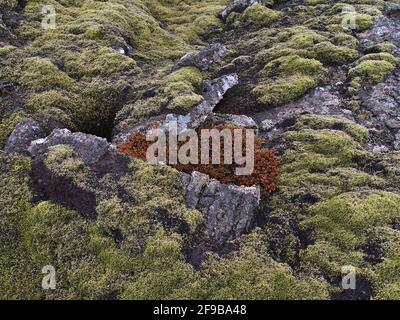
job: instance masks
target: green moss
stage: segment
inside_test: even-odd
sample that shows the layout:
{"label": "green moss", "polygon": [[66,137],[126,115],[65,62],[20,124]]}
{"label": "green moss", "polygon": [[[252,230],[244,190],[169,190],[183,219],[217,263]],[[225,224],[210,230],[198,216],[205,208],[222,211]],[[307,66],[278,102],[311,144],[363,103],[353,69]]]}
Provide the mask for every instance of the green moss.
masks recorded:
{"label": "green moss", "polygon": [[57,68],[50,60],[36,57],[34,58],[29,58],[25,60],[19,65],[17,67],[13,76],[15,81],[26,88],[32,91],[39,91],[59,89],[67,90],[72,92],[77,91],[77,87],[75,81],[66,74]]}
{"label": "green moss", "polygon": [[393,54],[387,53],[370,53],[372,54],[368,54],[361,57],[358,61],[359,62],[370,60],[385,61],[390,63],[396,66],[398,62],[397,58],[392,55]]}
{"label": "green moss", "polygon": [[385,42],[378,44],[369,49],[370,52],[384,52],[392,54],[394,50],[397,47],[392,43],[388,42]]}
{"label": "green moss", "polygon": [[324,63],[334,65],[339,64],[343,64],[351,62],[358,58],[358,53],[356,50],[346,47],[336,46],[329,42],[322,42],[315,45],[314,48],[318,60]]}
{"label": "green moss", "polygon": [[182,82],[191,84],[194,88],[200,88],[202,84],[203,80],[203,76],[201,71],[197,68],[195,67],[184,67],[175,71],[167,76],[163,82],[163,83],[167,85],[171,83]]}
{"label": "green moss", "polygon": [[1,46],[0,49],[0,57],[6,57],[15,50],[16,50],[16,47],[9,45],[4,45],[6,46]]}
{"label": "green moss", "polygon": [[280,32],[277,36],[279,41],[287,41],[287,45],[292,48],[299,49],[311,49],[314,44],[325,41],[329,41],[326,37],[316,32],[303,27],[296,27]]}
{"label": "green moss", "polygon": [[267,300],[285,300],[318,299],[325,299],[328,295],[326,283],[321,279],[303,275],[295,276],[287,265],[274,262],[269,257],[264,257],[258,253],[252,248],[245,246],[236,254],[229,258],[220,258],[216,256],[210,256],[204,265],[202,271],[207,280],[206,295],[212,299],[235,299],[239,297],[250,300],[256,299]]}
{"label": "green moss", "polygon": [[354,67],[349,70],[348,74],[350,78],[360,77],[364,82],[369,83],[379,83],[384,81],[385,79],[395,68],[393,64],[383,60],[366,60],[361,62],[361,63]]}
{"label": "green moss", "polygon": [[400,197],[394,193],[386,192],[377,191],[373,192],[358,192],[346,193],[312,206],[310,210],[311,216],[303,221],[303,226],[312,227],[316,238],[325,240],[338,246],[343,249],[353,249],[364,241],[368,229],[374,226],[381,226],[393,223],[398,222],[400,218]]}
{"label": "green moss", "polygon": [[26,102],[26,106],[30,109],[37,112],[43,111],[47,109],[56,108],[64,110],[72,111],[73,112],[75,108],[75,105],[73,101],[79,101],[79,96],[65,92],[54,90],[47,91],[31,95]]}
{"label": "green moss", "polygon": [[47,158],[45,159],[45,163],[48,169],[56,175],[72,179],[74,182],[83,187],[89,183],[90,179],[90,174],[89,170],[85,165],[82,159],[79,158],[73,151],[72,147],[65,145],[56,145],[58,146],[53,146],[48,149]]}
{"label": "green moss", "polygon": [[168,98],[162,95],[158,95],[147,99],[141,99],[134,103],[125,105],[118,113],[116,117],[116,121],[118,124],[118,130],[125,130],[151,117],[159,114],[163,108],[168,105]]}
{"label": "green moss", "polygon": [[168,109],[173,110],[180,110],[188,112],[195,106],[199,104],[203,101],[203,97],[201,95],[193,94],[189,94],[187,95],[179,96],[173,99],[169,105],[168,103]]}
{"label": "green moss", "polygon": [[23,112],[15,112],[8,116],[3,118],[1,122],[0,123],[0,148],[1,150],[4,146],[9,136],[17,125],[21,120],[23,118],[24,114]]}
{"label": "green moss", "polygon": [[400,152],[396,151],[398,152],[392,152],[387,154],[381,155],[380,156],[378,161],[379,165],[383,167],[385,173],[385,177],[392,186],[396,188],[397,185],[400,185]]}
{"label": "green moss", "polygon": [[374,20],[370,15],[364,14],[356,14],[355,19],[356,27],[356,31],[363,31],[370,28],[373,24]]}
{"label": "green moss", "polygon": [[133,183],[137,185],[134,192],[134,195],[139,206],[137,210],[143,214],[148,214],[149,217],[157,217],[160,209],[179,222],[176,227],[188,228],[187,232],[195,232],[197,228],[203,223],[202,215],[196,210],[187,208],[182,193],[182,185],[180,181],[179,172],[167,166],[153,166],[139,160],[135,160],[131,163],[137,170],[135,174]]}
{"label": "green moss", "polygon": [[283,166],[286,172],[291,172],[304,169],[308,170],[312,172],[320,172],[328,169],[333,167],[342,161],[338,158],[332,157],[328,157],[317,153],[311,152],[304,152],[290,151],[285,153],[283,160],[289,164]]}
{"label": "green moss", "polygon": [[272,105],[276,106],[284,104],[294,100],[295,99],[300,97],[308,91],[316,86],[316,82],[313,78],[306,76],[296,76],[298,75],[286,78],[281,78],[275,81],[263,83],[254,88],[252,92],[257,98],[260,103]]}
{"label": "green moss", "polygon": [[356,38],[351,35],[344,33],[340,33],[333,38],[333,43],[338,46],[342,46],[347,47],[354,49],[357,49],[359,42]]}
{"label": "green moss", "polygon": [[[386,183],[385,179],[369,174],[354,168],[344,168],[332,167],[329,170],[329,158],[324,158],[317,154],[309,154],[309,159],[305,158],[300,154],[299,160],[283,165],[284,173],[281,174],[279,182],[281,187],[287,190],[295,191],[299,193],[303,191],[306,193],[310,193],[322,199],[332,197],[344,192],[348,192],[360,188],[368,187],[373,188],[380,188],[384,187]],[[291,169],[297,166],[296,170]],[[321,161],[318,163],[318,158]]]}
{"label": "green moss", "polygon": [[[31,210],[25,218],[23,224],[23,235],[24,241],[33,260],[37,265],[41,266],[52,264],[52,251],[57,248],[52,248],[50,244],[52,241],[56,241],[62,237],[67,236],[66,231],[68,230],[64,230],[65,233],[61,235],[56,233],[60,232],[54,225],[67,223],[69,221],[79,220],[80,216],[77,212],[71,211],[50,203],[51,202],[43,202]],[[72,227],[80,228],[75,223],[71,223],[69,232],[73,231]],[[53,226],[50,230],[46,226]]]}
{"label": "green moss", "polygon": [[[183,40],[193,44],[198,44],[202,43],[202,36],[209,31],[218,29],[222,27],[223,23],[217,16],[226,6],[228,4],[226,0],[204,1],[199,2],[191,0],[182,2],[172,2],[145,0],[146,5],[157,19],[169,25],[169,27],[172,31],[180,36]],[[181,15],[184,10],[185,15]]]}
{"label": "green moss", "polygon": [[303,268],[319,273],[323,272],[326,278],[332,282],[342,277],[342,266],[354,266],[359,276],[361,274],[362,270],[365,266],[363,259],[363,253],[355,251],[345,252],[342,251],[330,243],[325,241],[319,241],[314,244],[309,246],[299,254],[302,262]]}
{"label": "green moss", "polygon": [[339,131],[323,129],[324,130],[317,130],[306,129],[298,131],[290,131],[284,135],[284,139],[288,141],[304,142],[304,146],[299,146],[299,150],[317,153],[327,156],[335,157],[342,163],[348,163],[352,161],[352,157],[356,154],[357,143],[353,139],[343,132]]}
{"label": "green moss", "polygon": [[345,132],[351,136],[351,137],[360,142],[366,141],[368,138],[368,129],[349,120],[341,117],[324,116],[310,115],[304,115],[299,118],[296,123],[295,127],[299,129],[299,130],[307,128],[316,130],[321,129],[326,129],[341,130]]}
{"label": "green moss", "polygon": [[[400,278],[399,279],[398,269],[400,265],[400,254],[398,246],[398,242],[394,244],[397,250],[391,253],[388,258],[384,259],[384,261],[376,265],[374,269],[375,272],[373,281],[376,292],[375,299],[380,300],[398,300],[400,292],[399,284]],[[398,241],[398,236],[396,240]]]}
{"label": "green moss", "polygon": [[[374,298],[374,299],[379,300],[400,300],[400,287],[398,283],[391,283],[380,288],[376,294]],[[396,267],[397,269],[398,265],[396,262],[395,269]]]}
{"label": "green moss", "polygon": [[30,203],[32,196],[29,187],[29,177],[31,169],[31,163],[30,159],[16,156],[7,156],[0,152],[0,187],[1,191],[0,202],[0,280],[1,284],[0,297],[3,299],[40,299],[40,282],[41,276],[40,271],[34,267],[25,248],[23,247],[21,237],[21,221],[30,209]]}
{"label": "green moss", "polygon": [[116,292],[120,284],[119,277],[124,275],[116,273],[119,269],[112,270],[102,263],[102,253],[98,256],[93,254],[90,241],[88,226],[77,212],[69,210],[50,202],[41,202],[26,215],[23,221],[23,242],[27,249],[33,262],[40,268],[46,265],[51,265],[55,267],[57,285],[56,290],[47,291],[43,293],[47,299],[105,299],[112,291]]}
{"label": "green moss", "polygon": [[[342,29],[346,30],[351,29],[357,32],[364,31],[368,29],[373,25],[374,19],[371,15],[362,13],[354,12],[345,12],[332,17],[331,22],[334,24],[341,25]],[[371,14],[375,14],[372,11]]]}
{"label": "green moss", "polygon": [[259,25],[266,25],[271,23],[279,19],[280,15],[280,12],[275,11],[268,8],[263,5],[258,3],[247,8],[243,13],[241,17],[241,20],[245,22],[245,23]]}
{"label": "green moss", "polygon": [[267,77],[272,75],[275,73],[286,75],[300,74],[309,75],[315,75],[323,71],[323,67],[321,63],[317,60],[313,59],[307,59],[300,57],[296,55],[287,55],[271,61],[264,68],[261,72]]}
{"label": "green moss", "polygon": [[131,283],[122,295],[122,299],[146,300],[171,299],[193,299],[198,298],[198,292],[201,290],[200,279],[191,266],[185,262],[182,253],[182,239],[176,234],[169,236],[163,232],[158,232],[155,236],[150,239],[142,256],[141,261],[144,272],[141,273],[133,283]]}
{"label": "green moss", "polygon": [[103,48],[105,47],[95,50],[86,49],[77,57],[75,53],[67,54],[64,55],[64,64],[66,72],[71,76],[80,78],[83,77],[107,76],[124,71],[132,70],[135,72],[139,72],[139,71],[134,60],[119,53],[109,48]]}

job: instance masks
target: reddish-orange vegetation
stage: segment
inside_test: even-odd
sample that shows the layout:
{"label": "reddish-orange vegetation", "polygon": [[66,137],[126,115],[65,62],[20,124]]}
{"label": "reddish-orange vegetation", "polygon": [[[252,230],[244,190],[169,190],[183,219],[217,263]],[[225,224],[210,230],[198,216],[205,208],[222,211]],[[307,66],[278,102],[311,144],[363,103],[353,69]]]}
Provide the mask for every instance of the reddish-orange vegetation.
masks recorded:
{"label": "reddish-orange vegetation", "polygon": [[[220,164],[175,164],[171,166],[182,172],[190,173],[194,171],[198,171],[207,174],[211,177],[216,179],[225,184],[232,184],[249,186],[260,185],[263,195],[266,195],[274,191],[277,187],[277,179],[280,172],[279,165],[279,161],[276,156],[276,149],[268,149],[263,147],[263,141],[259,138],[255,136],[254,147],[254,172],[250,175],[235,175],[235,169],[239,166],[236,164],[224,164],[224,146],[223,139],[221,136],[221,141],[220,156],[221,154]],[[139,132],[135,132],[125,141],[117,146],[120,152],[129,156],[146,160],[146,153],[148,148],[153,142],[146,141],[145,135]],[[246,144],[246,132],[243,128],[242,138],[243,156],[245,156]],[[227,128],[233,130],[238,128],[229,126],[219,125],[212,128],[213,129],[222,130]],[[200,158],[200,140],[198,146],[199,160]],[[197,130],[199,138],[200,136],[200,130],[206,127],[202,127]],[[209,162],[211,163],[211,148],[210,146]],[[181,146],[187,142],[180,142],[177,149]],[[168,144],[167,147],[167,164],[168,162]]]}

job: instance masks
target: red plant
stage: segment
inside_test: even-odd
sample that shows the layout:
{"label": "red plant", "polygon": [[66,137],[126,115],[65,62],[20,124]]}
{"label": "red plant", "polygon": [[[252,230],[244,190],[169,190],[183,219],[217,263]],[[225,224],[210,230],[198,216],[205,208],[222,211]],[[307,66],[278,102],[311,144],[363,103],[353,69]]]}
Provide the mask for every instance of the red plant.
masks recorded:
{"label": "red plant", "polygon": [[[277,179],[280,172],[279,165],[279,161],[276,156],[276,149],[267,149],[263,147],[263,142],[260,138],[256,137],[254,143],[254,172],[250,175],[236,175],[235,171],[237,167],[236,163],[230,164],[225,164],[224,159],[224,147],[223,138],[221,138],[221,143],[220,156],[221,154],[220,164],[191,164],[185,165],[182,164],[170,165],[179,171],[187,173],[198,171],[208,175],[213,178],[225,184],[232,184],[249,186],[260,185],[262,193],[264,196],[276,190],[277,186]],[[129,156],[146,160],[146,152],[148,148],[153,142],[147,142],[144,134],[139,132],[135,132],[124,142],[116,146],[120,152]],[[222,130],[227,128],[231,130],[238,129],[237,127],[222,125],[218,125],[211,128],[203,127],[197,130],[200,138],[201,135],[199,133],[201,129],[213,129]],[[243,150],[246,150],[246,132],[243,128],[242,141]],[[200,160],[200,142],[199,140],[198,151]],[[178,148],[186,143],[180,142]],[[211,150],[209,151],[210,163],[211,163]],[[168,144],[167,146],[167,156],[168,154]]]}

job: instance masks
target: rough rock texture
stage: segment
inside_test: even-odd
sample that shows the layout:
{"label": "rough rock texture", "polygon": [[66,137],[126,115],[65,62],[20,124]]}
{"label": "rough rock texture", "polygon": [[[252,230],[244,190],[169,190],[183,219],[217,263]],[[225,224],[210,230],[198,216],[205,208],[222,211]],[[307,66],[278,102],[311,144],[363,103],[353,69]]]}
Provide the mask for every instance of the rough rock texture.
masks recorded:
{"label": "rough rock texture", "polygon": [[206,218],[206,234],[211,237],[220,242],[234,239],[249,230],[254,217],[254,211],[259,204],[260,198],[259,187],[248,187],[228,185],[222,185],[219,181],[212,179],[207,175],[195,171],[191,175],[183,173],[181,175],[185,191],[185,197],[187,202],[190,207],[200,210]]}
{"label": "rough rock texture", "polygon": [[204,71],[208,70],[214,63],[224,58],[228,54],[228,50],[224,45],[219,43],[215,43],[210,45],[206,47],[198,53],[189,53],[182,57],[176,64],[174,68],[178,68],[186,66],[194,66]]}
{"label": "rough rock texture", "polygon": [[113,140],[115,142],[120,142],[124,140],[136,131],[147,132],[153,129],[161,128],[167,130],[172,122],[177,124],[178,134],[188,129],[195,129],[199,127],[213,111],[216,105],[222,100],[225,93],[234,86],[238,84],[238,78],[236,74],[228,74],[230,75],[225,75],[213,80],[206,80],[204,83],[204,89],[203,94],[204,100],[198,105],[191,110],[188,114],[184,115],[169,114],[153,117],[143,123],[137,125],[130,129],[128,132],[117,135]]}
{"label": "rough rock texture", "polygon": [[[107,142],[107,140],[96,136],[78,132],[74,133],[66,129],[56,129],[46,138],[33,141],[28,149],[30,154],[33,159],[32,171],[33,181],[37,189],[48,198],[80,212],[87,214],[89,218],[93,218],[95,213],[96,201],[95,189],[99,187],[99,179],[107,174],[116,177],[123,176],[126,172],[129,159],[117,152],[115,146]],[[66,146],[71,147],[77,159],[81,159],[90,171],[85,173],[81,171],[66,176],[48,168],[46,161],[50,149],[57,146]],[[86,182],[84,184],[79,182],[81,178]]]}
{"label": "rough rock texture", "polygon": [[212,114],[207,118],[206,122],[212,124],[212,125],[227,124],[232,124],[232,125],[240,127],[257,129],[258,128],[257,124],[251,117],[243,115],[223,114]]}
{"label": "rough rock texture", "polygon": [[262,3],[265,1],[261,0],[234,0],[231,4],[226,7],[220,14],[221,19],[226,20],[227,17],[233,12],[241,13],[241,12],[245,11],[248,7],[257,3]]}
{"label": "rough rock texture", "polygon": [[[400,150],[400,73],[398,67],[397,70],[384,82],[372,87],[361,91],[360,96],[363,102],[363,107],[371,113],[371,117],[363,123],[370,128],[374,141],[373,149],[387,152],[386,151],[390,149]],[[373,27],[359,35],[362,44],[366,49],[384,41],[391,42],[396,45],[394,49],[394,55],[400,58],[400,11],[398,5],[394,4],[388,8],[388,16],[382,15],[377,18]]]}
{"label": "rough rock texture", "polygon": [[[95,190],[98,186],[98,178],[92,176],[87,185],[83,186],[76,183],[73,179],[56,176],[45,166],[45,160],[51,147],[62,145],[71,147],[76,155],[99,177],[106,174],[123,175],[126,170],[127,159],[115,151],[115,147],[104,139],[91,135],[78,132],[73,133],[66,129],[56,129],[46,138],[32,141],[29,151],[33,159],[33,175],[37,188],[49,198],[81,212],[87,213],[91,217],[94,213],[96,202]],[[259,188],[255,187],[244,187],[222,184],[216,180],[211,179],[205,174],[195,172],[191,175],[181,173],[186,200],[189,207],[199,209],[206,218],[206,235],[220,242],[234,239],[248,230],[253,220],[254,209],[258,206],[260,197]]]}
{"label": "rough rock texture", "polygon": [[[33,142],[30,148],[32,159],[0,151],[0,299],[267,299],[280,300],[303,299],[400,299],[400,182],[399,121],[399,73],[394,56],[399,57],[399,5],[386,1],[255,0],[157,1],[147,0],[53,1],[61,27],[43,33],[39,8],[49,1],[0,1],[0,142],[23,148],[30,142],[30,130],[18,133],[18,125],[22,117],[35,119],[50,136]],[[224,185],[201,174],[185,175],[166,165],[153,166],[138,159],[126,159],[106,140],[141,129],[147,131],[151,127],[163,127],[177,119],[182,130],[205,121],[261,128],[258,138],[278,152],[280,173],[278,188],[258,202],[258,189]],[[41,268],[50,262],[57,266],[57,289],[44,291],[37,285]],[[357,289],[349,292],[341,287],[342,266],[354,265],[357,275]],[[356,29],[350,30],[343,25],[343,18],[354,18]]]}
{"label": "rough rock texture", "polygon": [[328,115],[341,116],[349,119],[353,119],[351,111],[341,108],[342,104],[342,99],[336,91],[330,87],[318,87],[302,98],[285,106],[254,114],[253,117],[259,123],[262,130],[267,132],[268,139],[272,140],[281,134],[284,129],[289,125],[298,117],[303,114],[309,114]]}
{"label": "rough rock texture", "polygon": [[389,9],[388,15],[381,15],[376,19],[372,28],[367,30],[364,32],[357,35],[360,40],[360,44],[365,48],[368,48],[380,43],[387,41],[394,43],[397,47],[394,52],[397,55],[399,55],[400,39],[400,25],[399,21],[400,15],[400,10],[395,11],[394,9],[391,10]]}
{"label": "rough rock texture", "polygon": [[44,132],[38,123],[32,119],[28,118],[23,118],[20,122],[15,128],[9,137],[4,148],[4,151],[9,154],[11,153],[15,153],[23,155],[27,155],[29,154],[28,150],[27,150],[33,140],[36,140],[45,136]]}
{"label": "rough rock texture", "polygon": [[0,95],[6,94],[7,93],[14,89],[14,85],[11,82],[7,81],[0,81]]}
{"label": "rough rock texture", "polygon": [[396,150],[400,150],[400,81],[400,74],[398,71],[384,82],[374,86],[371,90],[365,91],[361,94],[365,108],[372,113],[372,117],[365,125],[374,129],[372,130],[377,140]]}
{"label": "rough rock texture", "polygon": [[91,165],[99,161],[110,148],[110,145],[106,139],[91,135],[78,132],[73,133],[67,129],[56,129],[47,137],[43,139],[39,139],[32,142],[29,148],[30,154],[35,157],[46,152],[49,147],[57,145],[68,145],[72,146],[75,152],[84,160],[86,164]]}
{"label": "rough rock texture", "polygon": [[67,129],[55,129],[49,136],[43,139],[39,139],[32,142],[28,150],[30,154],[33,158],[41,157],[47,152],[50,147],[58,145],[66,145],[71,146],[75,153],[89,166],[97,173],[102,174],[112,171],[118,172],[118,168],[122,167],[126,164],[127,160],[124,156],[119,154],[116,149],[115,145],[111,144],[105,139],[92,135],[79,132],[73,133]]}

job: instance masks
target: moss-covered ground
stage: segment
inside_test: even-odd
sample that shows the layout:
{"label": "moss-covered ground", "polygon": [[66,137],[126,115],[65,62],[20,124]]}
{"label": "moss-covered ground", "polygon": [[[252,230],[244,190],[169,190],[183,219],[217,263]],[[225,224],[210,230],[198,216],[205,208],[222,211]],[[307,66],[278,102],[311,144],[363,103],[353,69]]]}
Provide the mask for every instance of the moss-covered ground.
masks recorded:
{"label": "moss-covered ground", "polygon": [[[302,115],[287,129],[277,143],[283,167],[278,190],[261,204],[252,231],[226,245],[236,249],[223,253],[212,247],[206,247],[200,266],[193,267],[187,250],[203,243],[204,219],[200,212],[186,207],[178,172],[166,166],[152,166],[134,159],[126,174],[116,180],[111,174],[103,176],[97,187],[92,186],[93,174],[80,158],[68,146],[56,146],[49,149],[43,165],[56,177],[67,178],[96,196],[95,218],[89,219],[83,214],[44,198],[35,192],[31,178],[31,159],[0,153],[0,298],[10,299],[329,299],[341,293],[341,267],[351,264],[372,290],[367,299],[400,299],[400,157],[399,153],[373,154],[367,151],[368,130],[352,121],[337,117]],[[7,26],[10,33],[0,37],[0,81],[13,83],[13,91],[0,93],[0,145],[1,149],[22,117],[29,116],[37,120],[48,133],[57,126],[110,138],[112,129],[120,132],[152,116],[167,112],[185,113],[202,101],[202,81],[233,70],[239,74],[240,84],[226,101],[225,111],[252,113],[255,109],[277,108],[294,101],[316,87],[341,81],[347,98],[357,100],[358,90],[384,81],[397,67],[393,44],[384,41],[367,50],[359,45],[357,34],[371,27],[375,19],[385,7],[386,1],[344,0],[268,1],[267,5],[257,4],[240,13],[231,13],[225,23],[216,16],[231,2],[227,0],[107,0],[31,0],[23,4],[18,1],[1,1],[0,6],[5,14],[15,12],[20,22]],[[206,72],[191,66],[173,70],[174,63],[186,53],[198,50],[215,41],[222,41],[230,51],[229,55]],[[41,289],[42,268],[51,264],[57,269],[57,290]],[[44,30],[41,25],[43,5],[53,5],[56,11],[56,28]],[[354,28],[343,25],[343,21],[355,22]],[[348,4],[354,5],[355,12],[345,11]]]}

